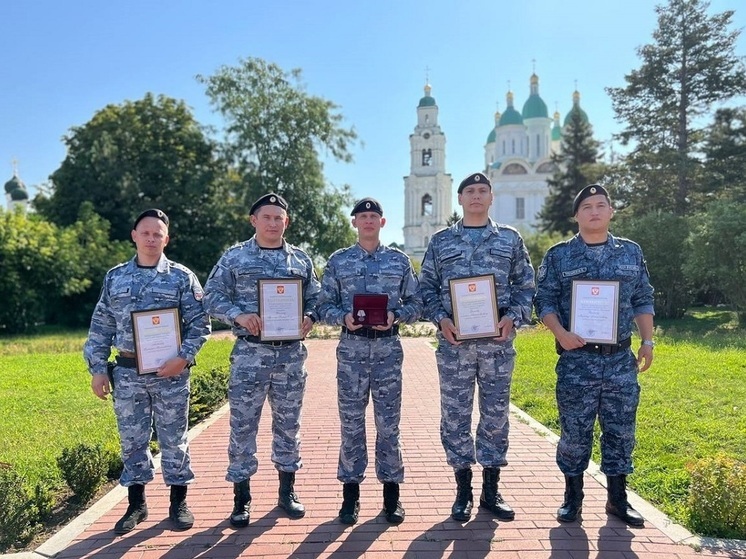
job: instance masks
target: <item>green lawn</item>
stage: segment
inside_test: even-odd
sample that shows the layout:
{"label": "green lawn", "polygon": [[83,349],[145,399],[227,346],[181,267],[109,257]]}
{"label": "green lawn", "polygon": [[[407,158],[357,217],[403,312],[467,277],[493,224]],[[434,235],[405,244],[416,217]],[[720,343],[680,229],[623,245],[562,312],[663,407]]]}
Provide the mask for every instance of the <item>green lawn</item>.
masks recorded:
{"label": "green lawn", "polygon": [[[0,463],[11,464],[24,474],[31,485],[41,480],[55,485],[61,483],[56,466],[56,458],[65,447],[72,447],[82,442],[94,444],[100,443],[109,448],[118,449],[118,436],[111,402],[97,399],[90,390],[90,376],[83,361],[81,348],[86,334],[83,330],[66,334],[58,333],[27,337],[0,338]],[[200,354],[193,374],[216,367],[226,367],[232,340],[210,340]]]}
{"label": "green lawn", "polygon": [[[658,343],[652,368],[641,376],[642,394],[638,418],[638,443],[635,453],[636,473],[630,477],[631,485],[642,495],[682,522],[686,521],[685,503],[689,480],[685,467],[690,461],[721,451],[740,459],[746,456],[746,339],[733,314],[726,311],[701,309],[678,321],[660,322],[656,336]],[[15,465],[32,483],[41,480],[59,481],[55,462],[62,449],[82,442],[99,443],[116,448],[118,443],[111,404],[93,397],[81,353],[85,331],[51,332],[31,337],[0,338],[0,462]],[[554,393],[556,357],[551,334],[542,327],[520,332],[516,343],[519,354],[513,384],[513,403],[557,433],[558,424]],[[194,373],[227,365],[232,340],[209,340],[200,354]],[[594,460],[600,459],[596,448]]]}

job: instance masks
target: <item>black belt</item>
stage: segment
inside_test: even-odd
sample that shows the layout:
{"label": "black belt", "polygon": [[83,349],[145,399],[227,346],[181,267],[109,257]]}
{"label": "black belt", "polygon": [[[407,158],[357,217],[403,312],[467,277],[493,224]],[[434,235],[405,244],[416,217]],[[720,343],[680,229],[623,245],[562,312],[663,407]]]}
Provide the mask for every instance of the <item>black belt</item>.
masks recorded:
{"label": "black belt", "polygon": [[127,368],[136,369],[137,367],[137,362],[135,357],[131,357],[124,355],[120,354],[115,357],[116,365]]}
{"label": "black belt", "polygon": [[284,346],[297,343],[301,340],[262,340],[259,336],[247,335],[244,336],[238,336],[238,338],[252,343],[256,343],[275,347]]}
{"label": "black belt", "polygon": [[398,324],[389,329],[382,331],[365,327],[353,331],[343,326],[342,329],[342,333],[352,336],[362,337],[372,339],[385,338],[398,335],[399,331]]}
{"label": "black belt", "polygon": [[[115,356],[116,365],[127,368],[137,369],[137,361],[134,353],[123,352]],[[195,365],[196,365],[196,359],[195,361],[186,365],[187,370]]]}
{"label": "black belt", "polygon": [[[583,346],[573,350],[581,351],[603,355],[613,355],[630,347],[631,345],[631,338],[623,340],[617,344],[594,344],[588,343]],[[565,351],[557,341],[555,341],[556,351],[560,355]]]}

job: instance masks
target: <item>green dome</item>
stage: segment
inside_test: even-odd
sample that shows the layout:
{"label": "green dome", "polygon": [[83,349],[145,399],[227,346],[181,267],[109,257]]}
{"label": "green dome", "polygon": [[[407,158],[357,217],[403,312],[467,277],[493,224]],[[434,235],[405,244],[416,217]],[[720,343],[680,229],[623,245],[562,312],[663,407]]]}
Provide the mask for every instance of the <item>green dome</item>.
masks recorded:
{"label": "green dome", "polygon": [[573,94],[573,105],[572,109],[568,112],[563,122],[563,126],[567,126],[572,119],[573,111],[579,111],[582,120],[587,124],[589,123],[588,117],[584,110],[580,106],[580,93],[576,90]]}
{"label": "green dome", "polygon": [[545,103],[538,94],[532,94],[524,104],[522,112],[523,119],[536,118],[548,118],[548,110]]}
{"label": "green dome", "polygon": [[551,136],[551,140],[553,141],[557,141],[561,140],[561,128],[556,122],[553,128],[552,127]]}
{"label": "green dome", "polygon": [[432,87],[427,83],[424,87],[424,97],[421,98],[419,102],[418,107],[430,107],[436,105],[435,99],[430,95]]}
{"label": "green dome", "polygon": [[564,120],[563,126],[567,126],[571,121],[574,110],[580,112],[581,118],[585,123],[590,123],[586,112],[577,105],[568,112]]}
{"label": "green dome", "polygon": [[489,133],[486,144],[492,143],[496,141],[496,130],[493,128],[491,132]]}
{"label": "green dome", "polygon": [[5,194],[9,194],[19,187],[25,189],[25,187],[20,179],[15,175],[9,180],[5,184]]}
{"label": "green dome", "polygon": [[25,201],[29,199],[28,194],[24,187],[18,187],[10,192],[11,200],[16,202],[21,201]]}
{"label": "green dome", "polygon": [[499,126],[514,125],[523,125],[523,119],[520,114],[510,105],[506,110],[501,116],[499,123]]}
{"label": "green dome", "polygon": [[435,106],[436,104],[435,99],[432,97],[428,95],[429,96],[422,97],[419,102],[418,107],[424,107]]}
{"label": "green dome", "polygon": [[539,94],[539,78],[534,72],[530,78],[530,95],[523,107],[522,114],[524,119],[535,118],[548,118],[548,112],[546,104],[541,98]]}

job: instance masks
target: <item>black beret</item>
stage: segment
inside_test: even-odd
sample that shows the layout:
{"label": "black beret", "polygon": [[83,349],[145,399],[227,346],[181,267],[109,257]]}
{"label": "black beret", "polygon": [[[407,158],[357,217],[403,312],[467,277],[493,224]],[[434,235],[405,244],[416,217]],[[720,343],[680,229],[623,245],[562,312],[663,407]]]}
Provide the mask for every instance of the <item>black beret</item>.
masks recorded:
{"label": "black beret", "polygon": [[353,216],[358,213],[367,212],[374,212],[383,217],[383,210],[381,204],[375,199],[370,197],[366,197],[358,201],[355,205],[350,215]]}
{"label": "black beret", "polygon": [[141,220],[147,217],[153,217],[160,220],[167,226],[169,226],[169,218],[162,210],[158,209],[149,209],[144,211],[138,216],[134,222],[133,229],[134,231]]}
{"label": "black beret", "polygon": [[460,195],[465,188],[473,184],[486,184],[491,190],[492,186],[488,178],[484,174],[480,173],[474,173],[465,178],[460,184],[457,191]]}
{"label": "black beret", "polygon": [[288,203],[283,197],[278,194],[274,193],[268,193],[256,200],[252,206],[251,206],[249,214],[252,215],[261,207],[267,205],[274,205],[279,207],[287,211],[288,207]]}
{"label": "black beret", "polygon": [[574,216],[576,214],[581,203],[585,199],[591,196],[598,195],[604,195],[609,203],[610,201],[609,194],[605,188],[598,184],[592,184],[585,187],[578,192],[574,199],[572,211]]}

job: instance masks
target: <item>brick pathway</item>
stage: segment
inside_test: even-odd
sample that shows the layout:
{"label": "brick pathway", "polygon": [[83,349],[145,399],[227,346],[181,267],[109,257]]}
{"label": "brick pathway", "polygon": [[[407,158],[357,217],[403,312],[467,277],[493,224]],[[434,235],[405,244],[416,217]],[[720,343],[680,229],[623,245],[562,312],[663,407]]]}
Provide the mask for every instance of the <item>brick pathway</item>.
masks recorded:
{"label": "brick pathway", "polygon": [[[644,529],[632,529],[604,514],[605,489],[588,473],[582,524],[561,525],[553,518],[563,493],[563,481],[554,463],[554,442],[517,416],[512,417],[510,463],[502,472],[501,492],[516,510],[516,521],[499,523],[481,510],[465,525],[449,519],[455,484],[439,441],[439,398],[434,353],[426,338],[405,339],[404,395],[402,433],[407,480],[402,487],[402,500],[408,516],[402,525],[390,526],[381,515],[381,487],[374,475],[372,457],[366,481],[362,484],[360,521],[353,527],[342,526],[336,519],[341,500],[341,486],[335,478],[339,439],[334,358],[335,340],[313,340],[309,342],[308,377],[302,432],[304,466],[297,475],[296,489],[308,511],[304,519],[289,520],[276,508],[277,476],[269,458],[269,411],[266,405],[259,436],[260,471],[250,480],[253,500],[250,527],[235,531],[226,520],[232,506],[232,487],[224,480],[229,419],[225,409],[194,438],[190,446],[198,481],[189,490],[189,502],[196,519],[194,528],[185,532],[173,532],[167,519],[168,493],[160,477],[148,487],[149,519],[125,537],[116,537],[110,529],[126,508],[126,499],[118,501],[100,517],[82,521],[89,526],[77,535],[55,537],[29,557],[121,559],[187,559],[202,558],[231,559],[240,557],[309,559],[327,557],[343,559],[374,558],[430,559],[439,557],[521,559],[631,559],[635,558],[688,559],[707,557],[746,557],[746,549],[739,544],[730,549],[704,549],[700,552],[678,543],[651,522],[663,526],[666,518],[643,502],[639,509],[649,519]],[[478,497],[481,476],[478,466],[475,470],[475,490]],[[369,416],[369,449],[376,435]]]}

